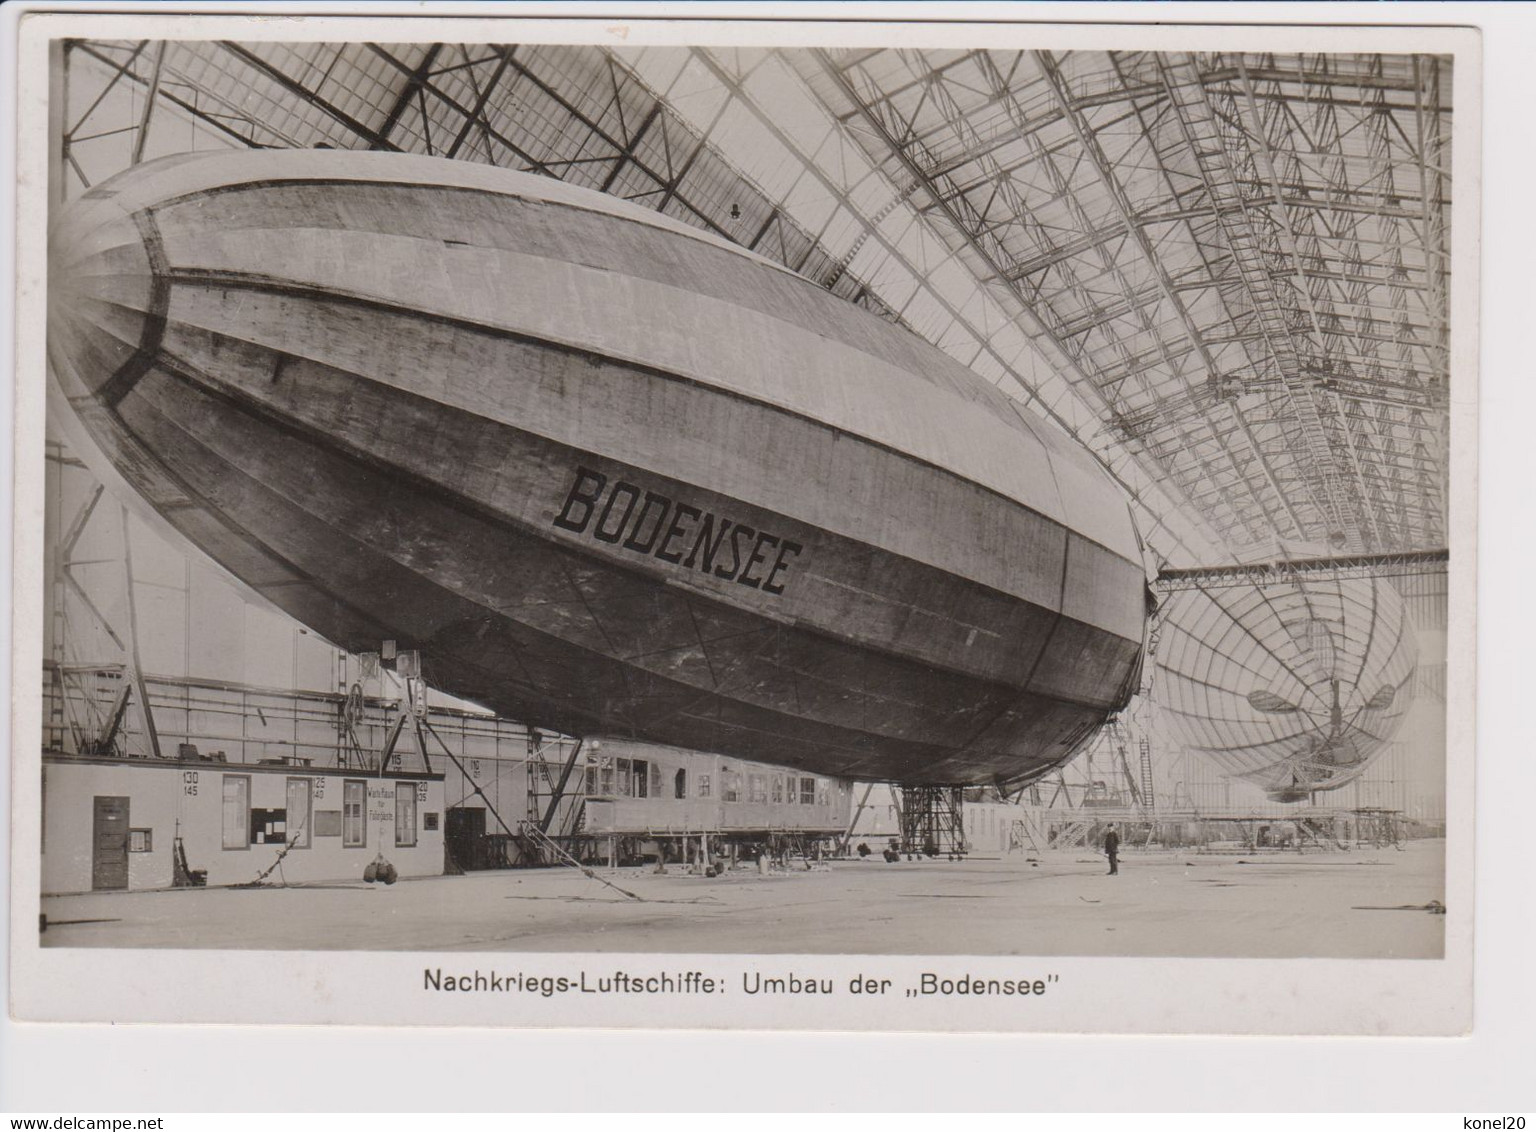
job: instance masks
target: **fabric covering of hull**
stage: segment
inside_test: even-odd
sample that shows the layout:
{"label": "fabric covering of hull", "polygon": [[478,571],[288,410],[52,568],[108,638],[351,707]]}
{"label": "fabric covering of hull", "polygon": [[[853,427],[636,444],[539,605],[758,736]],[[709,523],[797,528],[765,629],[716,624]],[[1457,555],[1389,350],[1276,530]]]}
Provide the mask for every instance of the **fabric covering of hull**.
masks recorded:
{"label": "fabric covering of hull", "polygon": [[404,155],[297,151],[173,157],[115,177],[63,211],[50,237],[49,361],[56,387],[114,477],[245,585],[340,647],[363,651],[389,639],[423,652],[432,684],[528,723],[579,735],[628,736],[839,775],[917,783],[1013,782],[1059,766],[1130,693],[1140,668],[1146,605],[1139,542],[1123,497],[1089,457],[943,353],[774,264],[651,212],[540,177]]}

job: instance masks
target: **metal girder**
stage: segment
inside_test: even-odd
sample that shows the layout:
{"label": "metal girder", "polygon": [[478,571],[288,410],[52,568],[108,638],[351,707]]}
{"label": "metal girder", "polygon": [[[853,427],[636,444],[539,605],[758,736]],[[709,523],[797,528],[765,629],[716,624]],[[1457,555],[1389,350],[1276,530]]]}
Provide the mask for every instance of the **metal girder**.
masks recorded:
{"label": "metal girder", "polygon": [[[1164,293],[1163,285],[1159,282],[1135,289],[1105,306],[1087,311],[1070,321],[1056,324],[1053,330],[1064,339],[1078,337],[1100,328],[1117,319],[1133,313]],[[1175,284],[1171,290],[1179,294],[1209,290],[1222,286],[1222,281],[1207,277],[1202,277],[1186,283]]]}
{"label": "metal girder", "polygon": [[[442,44],[431,44],[419,64],[408,76],[408,80],[395,99],[377,133],[381,141],[386,141],[405,110],[422,89],[442,48]],[[397,66],[399,62],[394,56],[377,45],[369,43],[368,48]],[[384,148],[379,142],[370,147],[376,149]],[[427,120],[423,112],[423,123]]]}
{"label": "metal girder", "polygon": [[[474,65],[466,63],[466,77],[475,93],[475,104],[465,116],[465,120],[451,145],[445,152],[446,157],[454,159],[476,125],[489,134],[489,124],[485,121],[484,113],[489,100],[495,91],[510,63],[510,54],[500,53],[497,57],[496,67],[482,90],[474,77]],[[467,48],[460,47],[462,52],[468,60]]]}
{"label": "metal girder", "polygon": [[146,736],[149,743],[151,757],[159,759],[162,755],[158,732],[145,682],[139,642],[138,614],[130,532],[127,507],[120,503],[119,507],[128,627],[127,649],[131,663],[131,677],[139,698],[138,704]]}
{"label": "metal girder", "polygon": [[[132,64],[148,43],[141,43],[127,61],[120,61],[112,58],[84,41],[72,40],[66,42],[70,52],[78,52],[112,70],[113,77],[76,124],[66,135],[64,141],[65,159],[74,162],[69,150],[75,142],[90,139],[74,137],[118,80],[125,79],[141,87],[148,88],[150,80],[132,71]],[[171,92],[162,84],[158,92],[158,97],[198,121],[252,148],[262,148],[261,144],[248,135],[239,132],[220,116],[190,102]]]}
{"label": "metal girder", "polygon": [[574,745],[569,756],[563,765],[559,778],[555,785],[548,805],[538,824],[539,832],[547,836],[559,806],[565,796],[567,787],[576,764],[582,752],[583,740],[578,740]]}
{"label": "metal girder", "polygon": [[1162,570],[1153,582],[1154,589],[1162,594],[1185,590],[1274,585],[1305,577],[1352,578],[1434,575],[1446,573],[1450,557],[1448,549],[1422,551],[1353,555],[1311,559],[1283,559],[1261,563]]}
{"label": "metal girder", "polygon": [[[845,72],[837,67],[824,51],[813,51],[815,57],[843,94],[881,139],[909,176],[920,180],[938,203],[947,221],[998,280],[1007,280],[1012,266],[1010,254],[996,240],[988,242],[977,229],[975,218],[964,215],[955,201],[942,199],[933,189],[932,162],[920,160],[912,151],[912,140],[905,144],[893,133],[872,107],[865,103]],[[1100,400],[1102,413],[1113,409],[1093,380],[1093,376],[1074,361],[1074,352],[1045,325],[1032,310],[1028,297],[1019,292],[1017,282],[1009,281],[1008,287],[1033,336],[1047,341],[1077,372],[1081,380]],[[1071,434],[1075,431],[1048,405],[1041,401],[1041,407]],[[1106,464],[1106,470],[1138,500],[1141,496]],[[1166,489],[1170,486],[1166,478],[1158,479],[1160,469],[1143,469]],[[1173,484],[1173,489],[1180,496],[1184,495],[1183,485]]]}
{"label": "metal girder", "polygon": [[[602,127],[566,99],[521,61],[509,55],[509,63],[512,68],[585,128],[611,148],[616,155],[625,154],[626,147],[614,138]],[[732,238],[720,225],[685,198],[676,194],[676,188],[686,170],[671,177],[660,175],[631,154],[629,159],[666,193],[669,200],[674,196],[703,224],[717,235],[728,240]]]}
{"label": "metal girder", "polygon": [[622,153],[600,187],[600,191],[605,192],[609,191],[626,165],[633,157],[637,146],[644,138],[655,121],[661,116],[662,108],[660,101],[656,101],[633,134],[629,137]]}
{"label": "metal girder", "polygon": [[241,45],[231,41],[219,41],[219,46],[226,51],[303,101],[320,109],[359,137],[372,143],[372,148],[395,151],[400,149],[375,131],[267,61]]}
{"label": "metal girder", "polygon": [[[1252,82],[1243,59],[1238,56],[1237,67],[1245,94],[1250,120],[1246,136],[1257,141],[1257,146],[1251,148],[1277,200],[1283,197],[1274,157],[1254,96]],[[1281,245],[1299,273],[1303,268],[1303,260],[1287,209],[1283,205],[1271,214],[1278,223]],[[1304,285],[1293,289],[1300,297],[1313,331],[1319,340],[1325,342],[1326,330],[1310,286]],[[1369,501],[1351,431],[1346,425],[1344,429],[1346,448],[1356,481],[1362,488],[1360,497],[1364,503]],[[1371,526],[1373,545],[1380,546],[1383,540],[1375,508],[1367,505],[1364,516]]]}
{"label": "metal girder", "polygon": [[150,124],[160,88],[162,71],[167,44],[161,40],[157,48],[143,108],[136,135],[130,160],[130,165],[136,165],[141,162],[147,139]]}
{"label": "metal girder", "polygon": [[[484,113],[490,97],[496,90],[505,66],[499,65],[482,95],[474,78],[473,65],[465,64],[463,68],[472,90],[477,92],[475,109],[467,108],[431,81],[430,77],[421,77],[415,92],[422,100],[422,119],[425,136],[429,118],[424,101],[427,92],[465,120],[446,156],[456,155],[463,141],[475,127],[481,130],[486,143],[486,156],[494,164],[495,155],[491,145],[492,140],[513,154],[531,170],[555,177],[553,168],[540,160],[510,137],[491,126]],[[409,79],[413,73],[404,63],[376,44],[368,46]],[[504,49],[501,62],[508,65],[515,48]]]}
{"label": "metal girder", "polygon": [[[1282,488],[1277,471],[1239,408],[1234,404],[1228,404],[1228,416],[1252,454],[1267,486],[1273,491],[1293,530],[1300,534],[1304,526],[1292,503],[1289,493]],[[1228,290],[1241,285],[1241,278],[1226,264],[1212,262],[1202,251],[1197,251],[1204,279],[1208,280],[1231,323],[1236,327],[1242,320],[1228,303]],[[1223,340],[1207,331],[1205,341],[1209,344],[1225,341],[1245,344],[1255,339],[1252,330],[1236,332]],[[1160,177],[1170,196],[1175,199],[1180,198],[1166,164],[1159,162]],[[1139,109],[1137,119],[1144,136],[1151,146],[1153,133]],[[1119,56],[1111,52],[1110,59],[1114,72],[1124,80]],[[1192,235],[1195,229],[1192,223],[1190,229]]]}
{"label": "metal girder", "polygon": [[[1305,441],[1305,456],[1314,480],[1313,498],[1328,525],[1330,540],[1341,536],[1356,549],[1364,545],[1353,497],[1344,490],[1338,459],[1310,387],[1302,377],[1302,360],[1317,350],[1310,341],[1303,353],[1284,315],[1284,306],[1269,274],[1261,243],[1245,211],[1221,216],[1221,228],[1250,296],[1252,307],[1264,329],[1270,355],[1286,387]],[[1219,122],[1208,101],[1197,67],[1191,57],[1173,61],[1159,57],[1157,64],[1176,111],[1175,115],[1208,192],[1216,201],[1242,201],[1223,142]]]}
{"label": "metal girder", "polygon": [[[1449,269],[1449,254],[1444,242],[1443,212],[1439,208],[1431,209],[1431,201],[1439,201],[1443,191],[1440,186],[1445,176],[1439,122],[1439,61],[1432,56],[1425,58],[1414,56],[1413,63],[1415,86],[1415,118],[1418,152],[1422,230],[1426,283],[1432,310],[1437,313],[1446,311],[1443,277]],[[1444,325],[1437,329],[1436,349],[1440,355],[1442,371],[1449,372],[1449,354]],[[1427,104],[1431,98],[1435,105],[1431,108]]]}
{"label": "metal girder", "polygon": [[[1257,81],[1268,81],[1283,84],[1298,84],[1314,80],[1329,88],[1354,88],[1358,90],[1374,90],[1410,92],[1416,88],[1410,79],[1400,79],[1364,71],[1345,71],[1333,56],[1328,56],[1332,68],[1319,76],[1307,76],[1301,71],[1290,71],[1274,66],[1249,68],[1249,76]],[[1209,86],[1238,79],[1238,70],[1236,66],[1214,68],[1202,77]]]}
{"label": "metal girder", "polygon": [[[1163,296],[1177,315],[1204,367],[1206,384],[1213,396],[1218,399],[1225,394],[1223,380],[1225,376],[1205,342],[1202,332],[1183,302],[1175,283],[1147,235],[1136,222],[1136,212],[1085,117],[1072,105],[1069,92],[1055,60],[1049,52],[1039,51],[1034,57],[1062,107],[1068,124],[1109,195],[1117,213],[1151,269]],[[1239,430],[1259,458],[1259,465],[1282,508],[1299,531],[1303,528],[1285,493],[1280,491],[1272,470],[1258,452],[1257,444],[1238,414],[1233,412]],[[1261,495],[1255,492],[1255,502],[1268,513]],[[1229,448],[1226,458],[1237,467]]]}

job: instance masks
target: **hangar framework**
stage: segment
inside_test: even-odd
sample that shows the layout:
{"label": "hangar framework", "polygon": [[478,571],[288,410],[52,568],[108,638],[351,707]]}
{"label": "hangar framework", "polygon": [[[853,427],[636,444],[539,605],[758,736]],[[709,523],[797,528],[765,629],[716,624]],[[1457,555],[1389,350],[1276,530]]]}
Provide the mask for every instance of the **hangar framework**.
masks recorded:
{"label": "hangar framework", "polygon": [[1079,437],[1127,488],[1153,553],[1174,568],[1206,564],[1276,538],[1356,555],[1442,549],[1446,541],[1451,61],[1435,56],[651,48],[502,45],[71,41],[63,45],[68,106],[59,145],[67,196],[166,145],[365,148],[425,153],[534,171],[639,202],[756,251],[917,332]]}
{"label": "hangar framework", "polygon": [[[59,195],[70,199],[119,170],[165,152],[225,147],[366,149],[420,153],[531,171],[639,202],[779,262],[844,298],[918,333],[1081,441],[1125,488],[1167,590],[1254,584],[1254,571],[1409,578],[1423,623],[1443,630],[1448,458],[1451,61],[1437,56],[1217,54],[1114,52],[620,48],[502,44],[78,41],[60,43]],[[1289,564],[1288,546],[1315,547],[1329,562],[1309,568]]]}

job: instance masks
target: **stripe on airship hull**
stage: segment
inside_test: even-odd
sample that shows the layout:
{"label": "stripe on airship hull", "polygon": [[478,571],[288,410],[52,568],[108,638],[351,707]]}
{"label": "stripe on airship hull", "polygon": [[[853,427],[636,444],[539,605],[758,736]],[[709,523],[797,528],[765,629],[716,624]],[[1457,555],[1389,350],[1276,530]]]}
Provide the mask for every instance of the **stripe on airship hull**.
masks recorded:
{"label": "stripe on airship hull", "polygon": [[[914,336],[837,299],[803,278],[743,262],[742,254],[621,217],[475,190],[420,189],[407,184],[262,184],[158,206],[172,261],[184,267],[270,276],[492,331],[521,333],[668,372],[804,413],[833,427],[963,474],[1139,563],[1139,554],[1125,503],[1072,444],[1018,413],[1008,398]],[[385,269],[361,277],[354,266],[366,257]],[[495,402],[479,401],[461,406],[494,415]]]}
{"label": "stripe on airship hull", "polygon": [[[375,413],[387,407],[375,393],[348,385],[335,390],[286,366],[274,381],[275,361],[265,352],[242,358],[239,344],[213,330],[236,319],[252,346],[335,360],[322,371],[360,373],[378,387],[451,405],[458,380],[487,383],[500,389],[499,418],[562,444],[605,452],[624,463],[689,483],[710,482],[733,497],[840,532],[874,546],[1070,615],[1129,639],[1140,637],[1142,569],[1048,518],[942,468],[836,430],[823,422],[680,378],[552,343],[263,281],[182,272],[174,301],[178,348],[195,366],[213,372],[240,367],[241,383],[322,427],[361,415],[350,407],[361,396]],[[1076,567],[1062,593],[1062,557],[1070,540]],[[464,424],[494,417],[487,409],[461,415]],[[407,458],[417,441],[403,436],[394,449]],[[462,447],[442,454],[459,463]]]}
{"label": "stripe on airship hull", "polygon": [[[772,514],[709,490],[624,465],[594,452],[564,446],[361,379],[293,361],[277,384],[292,391],[277,404],[257,405],[277,395],[257,388],[275,363],[240,364],[233,344],[217,350],[225,377],[250,383],[240,392],[251,408],[274,416],[281,426],[373,462],[379,474],[407,473],[438,499],[452,499],[539,538],[555,537],[625,568],[643,570],[656,579],[692,586],[703,594],[844,639],[957,672],[1022,687],[1037,664],[1046,638],[1053,644],[1041,681],[1054,680],[1071,655],[1065,649],[1097,649],[1103,655],[1099,678],[1066,690],[1068,698],[1101,704],[1111,702],[1134,659],[1137,643],[1065,618],[1051,636],[1056,609],[1038,607],[785,516]],[[598,470],[613,483],[634,481],[639,488],[749,522],[757,530],[776,530],[807,548],[794,565],[800,576],[781,596],[743,589],[733,576],[703,575],[617,543],[602,545],[585,535],[560,531],[554,524],[569,493],[571,472],[582,465]],[[446,480],[448,469],[485,469],[484,477]],[[204,349],[186,351],[194,370]]]}
{"label": "stripe on airship hull", "polygon": [[[207,496],[203,515],[245,519],[222,533],[180,511],[168,517],[221,561],[232,541],[287,542],[285,558],[299,576],[315,576],[317,564],[335,581],[327,592],[285,587],[272,598],[332,639],[361,648],[386,624],[405,641],[484,675],[482,688],[463,678],[454,689],[501,710],[568,731],[659,736],[677,742],[704,729],[751,743],[754,754],[825,771],[831,758],[847,772],[943,782],[1020,774],[1030,750],[1060,755],[1051,740],[1099,713],[838,643],[791,625],[772,624],[695,596],[660,592],[646,580],[463,513],[447,514],[441,497],[422,494],[416,485],[376,474],[240,411],[228,400],[191,391],[157,366],[119,407],[123,420],[156,451],[171,453],[167,469],[192,497]],[[427,556],[451,539],[464,572],[511,573],[523,600],[495,611],[427,575],[419,558],[407,566],[392,556],[401,547]],[[230,465],[204,441],[216,437],[280,456],[287,478],[264,471],[259,480]],[[350,491],[310,494],[335,506],[322,514],[300,502],[315,472],[335,464],[351,465]],[[675,647],[627,661],[611,654],[629,635],[656,650],[658,621],[676,626]],[[543,629],[530,626],[525,610],[538,611]]]}
{"label": "stripe on airship hull", "polygon": [[[992,656],[982,675],[1014,682],[1034,664],[1027,649],[1042,639],[1044,626],[1040,613],[1022,622],[1018,604],[987,601],[965,617],[964,602],[934,613],[903,597],[954,589],[954,580],[926,571],[896,570],[879,553],[843,540],[841,558],[860,557],[864,565],[852,578],[845,573],[841,587],[864,597],[886,599],[884,610],[865,604],[813,603],[845,612],[840,627],[848,637],[904,651],[920,650],[926,662],[976,671],[975,658]],[[327,371],[229,342],[196,348],[178,324],[179,343],[202,362],[211,350],[226,374],[245,377],[251,385],[293,390],[292,403],[274,410],[300,418],[307,412],[313,432],[343,435],[368,420],[394,430],[383,436],[358,435],[353,438],[360,449],[372,441],[399,460],[414,461],[425,479],[463,462],[466,450],[494,452],[493,463],[516,469],[524,462],[505,459],[512,443],[490,422],[460,413],[435,432],[443,444],[419,451],[421,439],[435,431],[415,427],[414,418],[389,411],[386,401],[406,395],[338,374],[329,387],[323,379]],[[501,499],[527,499],[537,508],[540,497],[552,497],[557,489],[533,490],[527,482],[497,484],[480,494],[481,504],[494,510]],[[1112,645],[1102,676],[1090,686],[1107,698],[1122,681],[1126,649]],[[1054,639],[1065,648],[1073,634],[1099,638],[1084,626],[1067,625]],[[553,511],[547,502],[542,513],[527,512],[527,523],[538,524]],[[595,456],[571,449],[564,468]],[[883,639],[866,632],[897,624],[899,632]],[[1061,653],[1045,672],[1054,678],[1069,654]],[[1013,650],[1000,656],[990,646],[1003,639],[1011,643]],[[946,629],[951,631],[949,655],[940,649]],[[423,401],[417,411],[450,412]],[[245,365],[236,355],[247,349],[254,355]],[[825,543],[834,536],[816,531],[815,542]],[[615,464],[615,478],[630,474]],[[333,387],[336,379],[346,384],[345,390]],[[453,490],[469,490],[468,485],[456,484]],[[162,496],[145,488],[151,499]],[[791,608],[791,616],[808,612]]]}
{"label": "stripe on airship hull", "polygon": [[[824,526],[738,502],[735,497],[652,471],[454,409],[386,384],[301,360],[287,359],[177,323],[174,342],[192,369],[218,371],[271,413],[356,452],[411,472],[433,485],[547,536],[567,533],[551,526],[568,497],[572,472],[585,461],[609,478],[726,516],[747,509],[756,530],[778,531],[806,548],[790,566],[800,581],[780,601],[747,603],[769,615],[794,618],[832,633],[975,675],[1023,684],[1035,662],[1033,652],[1059,609],[1068,614],[1043,680],[1082,670],[1068,651],[1113,637],[1118,645],[1078,688],[1052,686],[1050,692],[1109,704],[1132,661],[1118,644],[1140,644],[1130,632],[1100,632],[1102,609],[1079,615],[1085,585],[1118,586],[1135,594],[1141,577],[1094,545],[953,477],[930,477],[921,484],[939,497],[924,513],[906,505],[910,497],[890,492],[874,504],[919,523],[932,513],[936,532],[923,549],[947,552],[936,567],[846,535],[845,512],[835,512]],[[1011,526],[1033,551],[1050,584],[1033,603],[962,580],[968,538],[1005,538]],[[740,602],[748,597],[729,582],[677,568],[654,554],[636,555],[625,539],[606,548],[616,558],[647,567],[661,580],[697,583],[715,596]],[[637,431],[666,425],[666,401],[654,422],[642,410],[657,398],[650,394],[614,416]],[[745,449],[784,424],[776,413],[760,427],[747,427],[733,443]],[[890,459],[891,473],[871,480],[887,488],[912,466]],[[532,456],[512,458],[517,451],[564,454],[548,465]],[[590,373],[588,363],[566,357],[567,369]],[[738,421],[744,406],[731,402],[724,415]],[[763,457],[764,475],[778,473],[771,459]],[[969,517],[959,528],[951,523],[960,510]],[[532,378],[502,371],[531,387]]]}

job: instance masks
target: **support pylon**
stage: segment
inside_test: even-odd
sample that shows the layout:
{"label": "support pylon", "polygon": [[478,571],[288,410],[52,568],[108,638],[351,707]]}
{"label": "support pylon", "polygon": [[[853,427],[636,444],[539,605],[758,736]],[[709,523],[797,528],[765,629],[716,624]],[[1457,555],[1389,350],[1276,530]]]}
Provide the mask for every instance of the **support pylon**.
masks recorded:
{"label": "support pylon", "polygon": [[909,855],[963,857],[967,850],[963,821],[963,788],[921,785],[901,787],[901,851]]}

